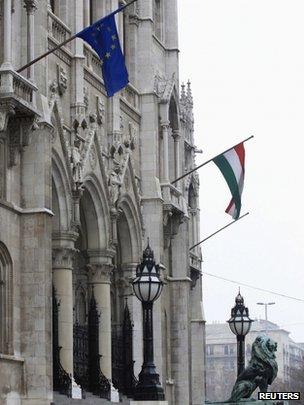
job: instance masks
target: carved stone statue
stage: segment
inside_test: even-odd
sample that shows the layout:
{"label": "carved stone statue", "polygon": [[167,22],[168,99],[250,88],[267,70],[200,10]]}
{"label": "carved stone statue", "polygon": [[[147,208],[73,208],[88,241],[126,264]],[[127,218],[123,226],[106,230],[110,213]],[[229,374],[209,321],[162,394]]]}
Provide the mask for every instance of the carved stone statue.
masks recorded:
{"label": "carved stone statue", "polygon": [[252,346],[252,352],[251,359],[248,366],[238,377],[232,391],[230,399],[226,402],[237,402],[242,399],[248,399],[258,387],[261,392],[267,392],[268,386],[272,384],[277,375],[278,367],[275,353],[277,349],[277,343],[275,342],[269,337],[265,335],[261,335],[256,338]]}
{"label": "carved stone statue", "polygon": [[73,178],[76,184],[78,184],[82,182],[82,172],[83,170],[80,151],[80,140],[76,138],[74,142],[74,146],[72,147],[71,160],[71,164],[72,168]]}
{"label": "carved stone statue", "polygon": [[121,169],[119,165],[115,165],[113,169],[111,170],[108,183],[111,203],[114,207],[116,204],[119,198],[121,183],[120,179]]}

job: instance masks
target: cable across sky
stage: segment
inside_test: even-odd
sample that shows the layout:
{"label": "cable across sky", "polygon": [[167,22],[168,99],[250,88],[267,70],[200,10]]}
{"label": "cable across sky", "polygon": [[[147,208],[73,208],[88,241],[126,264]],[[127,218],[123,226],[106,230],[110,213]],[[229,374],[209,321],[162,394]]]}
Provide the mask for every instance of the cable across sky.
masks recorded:
{"label": "cable across sky", "polygon": [[236,284],[240,286],[244,286],[249,288],[265,292],[275,295],[285,298],[294,300],[300,302],[304,303],[304,299],[299,298],[272,291],[267,289],[262,288],[250,285],[250,284],[245,283],[229,279],[216,275],[202,271],[203,274],[225,281]]}

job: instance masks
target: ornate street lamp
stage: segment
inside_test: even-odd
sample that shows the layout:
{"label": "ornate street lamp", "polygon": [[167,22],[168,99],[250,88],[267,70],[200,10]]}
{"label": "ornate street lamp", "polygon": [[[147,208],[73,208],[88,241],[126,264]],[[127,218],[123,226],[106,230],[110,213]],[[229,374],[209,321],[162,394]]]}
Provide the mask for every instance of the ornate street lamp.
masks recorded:
{"label": "ornate street lamp", "polygon": [[237,336],[237,363],[238,361],[237,373],[238,377],[241,374],[245,367],[245,337],[250,330],[252,321],[249,317],[249,313],[248,308],[244,306],[244,300],[239,291],[238,295],[235,299],[235,306],[231,310],[231,318],[227,321],[232,332],[234,334]]}
{"label": "ornate street lamp", "polygon": [[153,337],[153,302],[157,300],[161,294],[163,286],[163,283],[160,279],[160,271],[159,266],[155,264],[154,258],[154,254],[148,243],[147,247],[143,253],[143,261],[137,266],[136,273],[136,277],[133,281],[133,286],[134,292],[138,299],[142,302],[143,310],[143,353],[144,359],[141,371],[139,375],[139,381],[135,389],[135,400],[165,400],[164,392],[159,380],[159,375],[156,371],[154,360]]}

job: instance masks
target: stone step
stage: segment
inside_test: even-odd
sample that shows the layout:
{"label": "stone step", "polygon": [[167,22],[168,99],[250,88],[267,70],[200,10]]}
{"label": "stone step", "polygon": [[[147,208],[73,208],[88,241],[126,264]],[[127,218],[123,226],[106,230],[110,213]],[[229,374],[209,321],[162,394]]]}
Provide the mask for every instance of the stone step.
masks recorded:
{"label": "stone step", "polygon": [[54,392],[53,401],[53,405],[110,405],[114,404],[125,405],[129,405],[131,400],[125,399],[118,403],[115,403],[99,397],[93,395],[89,393],[86,393],[86,398],[84,399],[71,399],[64,395],[62,395],[56,392]]}

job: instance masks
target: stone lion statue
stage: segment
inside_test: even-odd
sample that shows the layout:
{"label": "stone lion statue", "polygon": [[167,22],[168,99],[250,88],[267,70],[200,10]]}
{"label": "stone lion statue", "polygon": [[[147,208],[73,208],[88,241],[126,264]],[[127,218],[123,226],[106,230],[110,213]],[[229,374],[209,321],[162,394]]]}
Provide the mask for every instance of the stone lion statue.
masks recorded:
{"label": "stone lion statue", "polygon": [[226,402],[237,402],[242,399],[248,399],[257,388],[259,388],[260,392],[267,392],[268,386],[272,384],[277,375],[278,367],[275,353],[277,349],[277,343],[275,342],[269,337],[265,335],[260,335],[255,340],[252,346],[252,352],[251,359],[247,367],[238,377],[233,388],[230,399]]}

